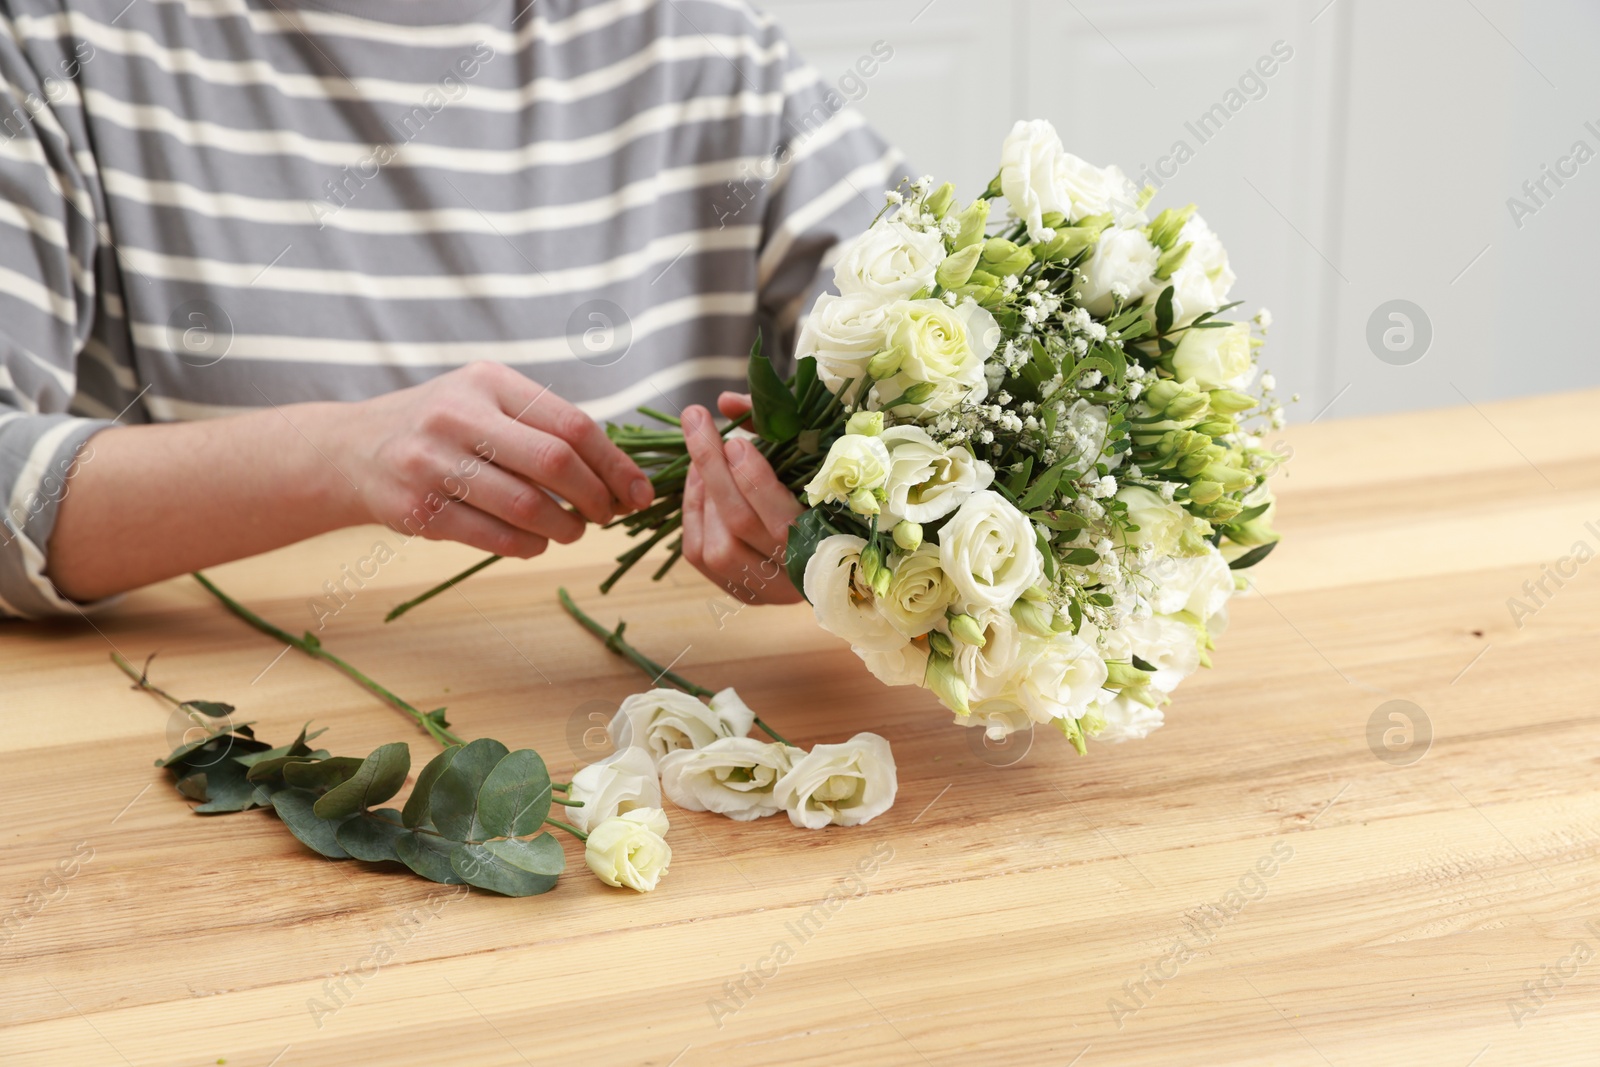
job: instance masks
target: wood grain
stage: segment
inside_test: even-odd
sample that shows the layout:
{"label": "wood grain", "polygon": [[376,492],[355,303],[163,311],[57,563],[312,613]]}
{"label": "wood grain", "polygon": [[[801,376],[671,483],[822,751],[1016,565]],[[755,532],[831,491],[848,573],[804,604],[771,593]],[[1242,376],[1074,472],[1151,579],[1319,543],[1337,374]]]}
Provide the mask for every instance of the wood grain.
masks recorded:
{"label": "wood grain", "polygon": [[[0,1059],[9,1065],[588,1064],[1159,1064],[1502,1065],[1600,1062],[1600,798],[1597,794],[1600,564],[1583,566],[1517,627],[1506,602],[1579,541],[1600,545],[1600,442],[1590,431],[1597,393],[1293,428],[1278,522],[1287,539],[1234,610],[1213,669],[1189,682],[1147,743],[1092,747],[1087,759],[1043,732],[1021,761],[1003,768],[916,691],[883,689],[799,607],[739,611],[687,568],[658,585],[633,577],[604,599],[593,590],[618,542],[602,534],[534,562],[506,562],[387,628],[384,611],[474,558],[470,550],[415,542],[379,571],[321,631],[325,643],[422,707],[447,704],[460,732],[539,748],[559,774],[595,758],[593,726],[643,680],[560,614],[553,592],[563,582],[603,619],[626,618],[641,647],[705,684],[732,685],[798,743],[836,740],[867,727],[890,738],[901,770],[898,806],[868,827],[815,833],[674,811],[672,868],[657,893],[643,897],[599,885],[569,847],[569,874],[549,896],[514,901],[312,857],[264,812],[197,818],[151,764],[170,747],[168,714],[109,665],[112,646],[136,661],[158,651],[152,676],[182,696],[227,700],[275,742],[315,719],[334,751],[357,754],[399,737],[425,758],[429,740],[346,680],[244,628],[188,579],[141,591],[93,620],[0,625],[0,915],[32,913],[0,933]],[[389,533],[363,528],[216,570],[222,586],[286,628],[312,625],[310,601]],[[1383,762],[1368,745],[1368,719],[1388,700],[1413,701],[1432,723],[1432,748],[1406,767]],[[50,875],[77,855],[72,878]]]}

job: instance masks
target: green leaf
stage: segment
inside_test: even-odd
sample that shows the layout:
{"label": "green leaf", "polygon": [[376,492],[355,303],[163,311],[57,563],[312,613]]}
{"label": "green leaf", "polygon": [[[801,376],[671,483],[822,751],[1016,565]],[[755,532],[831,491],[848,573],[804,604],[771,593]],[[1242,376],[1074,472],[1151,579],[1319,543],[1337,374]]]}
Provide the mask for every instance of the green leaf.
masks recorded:
{"label": "green leaf", "polygon": [[432,759],[419,774],[417,781],[403,808],[402,820],[407,827],[414,828],[431,823],[427,817],[432,789],[438,777],[450,764],[463,746],[453,745],[446,748]]}
{"label": "green leaf", "polygon": [[[523,897],[541,894],[555,887],[557,876],[537,874],[507,861],[483,844],[466,844],[451,853],[451,867],[467,883],[476,887],[514,897]],[[543,837],[550,838],[548,832]]]}
{"label": "green leaf", "polygon": [[411,832],[398,837],[395,843],[395,852],[400,861],[419,876],[438,883],[456,885],[463,884],[465,880],[455,872],[451,862],[451,855],[457,848],[465,847],[430,834]]}
{"label": "green leaf", "polygon": [[282,769],[283,778],[288,785],[298,789],[324,792],[346,781],[358,771],[364,761],[353,757],[333,757],[318,761],[303,760],[287,763]]}
{"label": "green leaf", "polygon": [[1091,548],[1073,548],[1067,550],[1062,559],[1065,564],[1075,566],[1090,566],[1100,561],[1099,553]]}
{"label": "green leaf", "polygon": [[1270,542],[1252,549],[1230,562],[1230,569],[1243,570],[1258,564],[1269,555],[1276,546],[1277,542]]}
{"label": "green leaf", "polygon": [[332,788],[315,803],[315,812],[319,817],[330,818],[351,815],[393,797],[403,785],[410,768],[409,746],[404,742],[394,742],[379,747],[363,760],[355,774]]}
{"label": "green leaf", "polygon": [[484,782],[495,767],[509,752],[505,745],[494,739],[480,738],[462,747],[450,764],[438,776],[431,791],[429,810],[432,821],[442,835],[454,841],[476,840],[483,836],[477,816],[477,796]]}
{"label": "green leaf", "polygon": [[271,803],[280,818],[295,837],[313,850],[326,857],[334,859],[349,858],[349,853],[337,842],[337,831],[342,821],[319,818],[312,809],[317,795],[305,789],[291,788],[272,794]]}
{"label": "green leaf", "polygon": [[[254,782],[282,780],[284,767],[291,763],[302,763],[327,760],[330,754],[325,748],[302,753],[283,755],[257,761],[252,760],[248,762],[246,757],[237,758],[235,761],[248,768],[248,778]],[[254,756],[266,756],[268,753],[259,753]]]}
{"label": "green leaf", "polygon": [[205,801],[194,809],[195,813],[205,815],[239,812],[258,805],[255,799],[255,785],[246,778],[246,769],[234,760],[225,759],[207,768],[205,775],[206,787]]}
{"label": "green leaf", "polygon": [[553,876],[561,874],[565,870],[566,856],[561,844],[548,831],[530,839],[505,839],[486,842],[485,847],[499,858],[514,866],[531,873]]}
{"label": "green leaf", "polygon": [[1026,493],[1021,496],[1017,502],[1018,507],[1026,511],[1037,509],[1057,493],[1061,477],[1072,461],[1072,456],[1055,463],[1036,479]]}
{"label": "green leaf", "polygon": [[198,801],[205,801],[208,797],[208,773],[204,771],[196,771],[181,778],[176,782],[175,787],[180,794],[186,798]]}
{"label": "green leaf", "polygon": [[270,759],[276,759],[286,756],[309,756],[313,753],[307,742],[326,732],[326,728],[308,733],[309,721],[302,729],[296,740],[290,744],[242,756],[236,757],[238,762],[248,767]]}
{"label": "green leaf", "polygon": [[764,439],[777,443],[783,443],[796,437],[802,428],[797,400],[774,369],[769,359],[762,355],[762,340],[759,334],[750,352],[748,364],[748,377],[752,400],[752,421],[755,432]]}
{"label": "green leaf", "polygon": [[401,862],[396,852],[396,842],[410,832],[399,824],[400,813],[396,809],[383,808],[366,812],[341,824],[336,831],[336,840],[353,858],[368,862]]}
{"label": "green leaf", "polygon": [[[156,761],[156,766],[173,766],[181,763],[190,755],[211,742],[229,736],[251,724],[245,723],[222,728],[198,740],[178,746],[165,759]],[[268,747],[260,742],[255,742],[251,734],[245,733],[242,738],[230,738],[230,744],[248,742],[257,747],[251,751]]]}
{"label": "green leaf", "polygon": [[192,700],[181,703],[180,708],[191,708],[209,717],[220,718],[231,714],[236,710],[234,706],[229,704],[211,701]]}
{"label": "green leaf", "polygon": [[804,595],[804,572],[820,541],[839,532],[829,522],[825,513],[818,509],[809,509],[796,518],[789,528],[785,556],[785,565],[788,576],[795,589]]}
{"label": "green leaf", "polygon": [[1174,317],[1174,311],[1173,306],[1175,290],[1175,286],[1169,285],[1161,292],[1156,305],[1156,325],[1158,332],[1164,334],[1171,329]]}
{"label": "green leaf", "polygon": [[1057,531],[1068,532],[1086,528],[1088,524],[1087,519],[1077,513],[1065,511],[1036,511],[1029,514],[1031,519]]}
{"label": "green leaf", "polygon": [[1262,515],[1272,506],[1271,501],[1251,507],[1242,511],[1227,523],[1228,526],[1237,526],[1242,525]]}
{"label": "green leaf", "polygon": [[[818,379],[818,367],[816,359],[810,356],[797,359],[794,380],[793,394],[798,401],[803,402],[814,386]],[[828,396],[825,390],[822,395]]]}
{"label": "green leaf", "polygon": [[487,836],[516,838],[534,833],[542,826],[551,804],[551,783],[544,761],[533,749],[522,749],[510,753],[497,763],[480,788],[477,799],[478,820]]}
{"label": "green leaf", "polygon": [[1022,492],[1028,484],[1036,458],[1032,455],[1028,455],[1006,481],[1006,488],[1014,495]]}

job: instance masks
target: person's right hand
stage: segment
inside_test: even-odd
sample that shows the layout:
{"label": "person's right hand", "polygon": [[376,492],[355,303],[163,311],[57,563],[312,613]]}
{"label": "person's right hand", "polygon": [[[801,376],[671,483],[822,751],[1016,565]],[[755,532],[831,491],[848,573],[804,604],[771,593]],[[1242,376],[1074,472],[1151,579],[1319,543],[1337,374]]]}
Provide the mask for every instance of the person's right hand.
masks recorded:
{"label": "person's right hand", "polygon": [[361,402],[336,406],[327,429],[335,463],[358,490],[351,522],[377,521],[395,530],[432,539],[458,541],[500,556],[529,557],[543,552],[551,540],[567,544],[581,537],[587,520],[598,524],[650,504],[655,494],[648,479],[589,416],[515,370],[493,362],[476,362],[417,386]]}

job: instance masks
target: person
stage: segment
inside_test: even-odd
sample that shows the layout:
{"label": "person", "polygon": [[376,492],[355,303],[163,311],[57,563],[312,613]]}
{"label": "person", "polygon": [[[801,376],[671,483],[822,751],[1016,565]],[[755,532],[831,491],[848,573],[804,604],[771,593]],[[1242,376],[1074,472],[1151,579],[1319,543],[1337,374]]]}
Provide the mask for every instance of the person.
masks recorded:
{"label": "person", "polygon": [[705,404],[721,390],[721,414],[738,415],[745,354],[760,327],[785,350],[844,238],[865,228],[901,177],[900,158],[821,77],[799,60],[774,22],[731,0],[0,0],[0,607],[0,615],[26,618],[89,611],[128,589],[363,522],[524,558],[650,502],[649,482],[599,426],[641,404],[680,409],[695,466],[685,501],[684,557],[739,596],[796,600],[785,584],[739,582],[752,564],[778,555],[797,503],[746,441],[720,442]]}

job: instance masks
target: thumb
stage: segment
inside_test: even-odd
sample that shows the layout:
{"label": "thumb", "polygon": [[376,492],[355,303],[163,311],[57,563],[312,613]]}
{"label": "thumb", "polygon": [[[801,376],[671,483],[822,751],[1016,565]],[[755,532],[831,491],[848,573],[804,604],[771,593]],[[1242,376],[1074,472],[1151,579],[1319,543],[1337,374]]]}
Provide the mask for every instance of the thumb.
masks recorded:
{"label": "thumb", "polygon": [[719,410],[723,416],[731,419],[736,418],[749,412],[752,406],[751,395],[731,392],[724,392],[719,395],[717,402]]}

